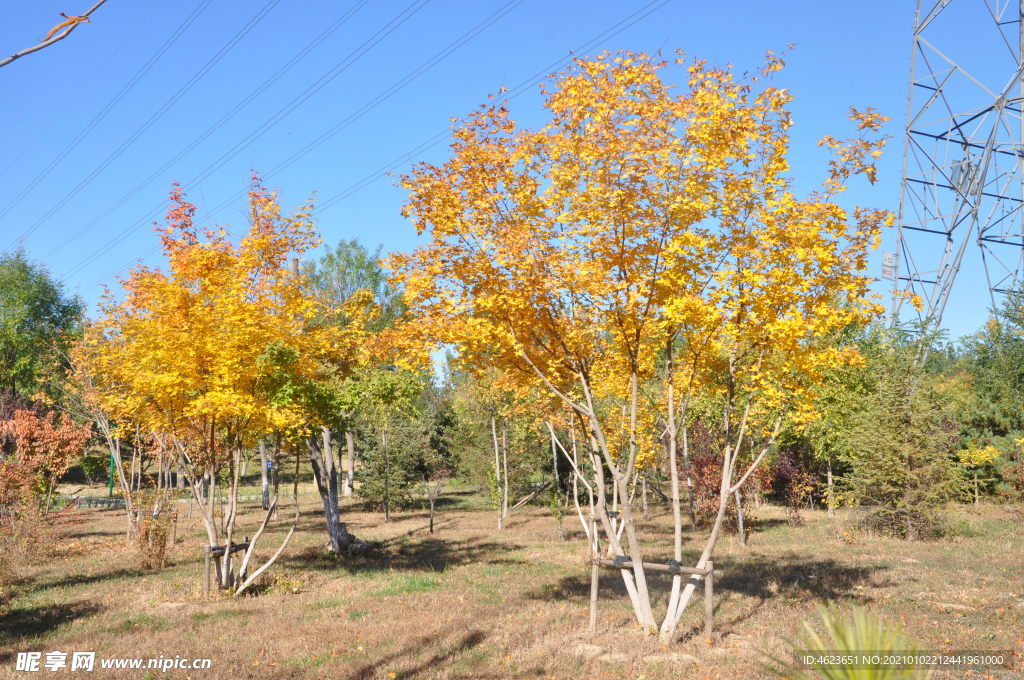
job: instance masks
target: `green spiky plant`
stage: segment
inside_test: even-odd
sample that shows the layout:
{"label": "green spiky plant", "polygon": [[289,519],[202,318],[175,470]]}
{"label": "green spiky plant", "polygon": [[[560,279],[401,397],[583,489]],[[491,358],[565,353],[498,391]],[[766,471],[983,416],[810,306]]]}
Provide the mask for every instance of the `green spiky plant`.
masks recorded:
{"label": "green spiky plant", "polygon": [[[792,649],[795,657],[798,650],[803,653],[826,653],[830,655],[839,655],[870,652],[881,656],[887,653],[909,654],[920,650],[898,625],[890,624],[869,614],[862,608],[855,609],[850,616],[843,616],[834,605],[819,608],[819,614],[824,631],[824,637],[817,632],[808,621],[803,622],[804,633]],[[880,664],[871,666],[847,665],[833,665],[817,667],[799,663],[795,661],[772,658],[768,670],[781,678],[796,680],[918,680],[931,678],[931,671],[888,666]]]}

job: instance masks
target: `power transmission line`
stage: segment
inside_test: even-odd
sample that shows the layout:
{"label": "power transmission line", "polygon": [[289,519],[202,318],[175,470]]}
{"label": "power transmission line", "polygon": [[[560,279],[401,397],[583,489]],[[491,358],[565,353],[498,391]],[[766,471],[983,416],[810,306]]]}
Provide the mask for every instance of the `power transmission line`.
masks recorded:
{"label": "power transmission line", "polygon": [[[293,99],[197,175],[184,184],[185,188],[193,186],[202,181],[229,160],[276,125],[294,110],[355,63],[375,46],[382,41],[401,25],[428,4],[432,0],[414,0],[374,34],[351,52]],[[111,249],[127,236],[147,224],[165,208],[165,202],[161,202],[144,217],[123,230],[65,274],[65,279],[79,272]]]}
{"label": "power transmission line", "polygon": [[[65,146],[0,212],[0,219],[2,219],[64,160],[78,145],[110,112],[125,96],[149,71],[170,48],[188,29],[210,4],[213,0],[202,0],[198,5],[124,85],[107,102],[103,107],[80,132],[72,136]],[[10,248],[29,234],[25,232],[8,247]]]}
{"label": "power transmission line", "polygon": [[340,28],[360,9],[367,4],[370,0],[361,0],[331,24],[312,41],[307,44],[273,74],[258,85],[247,95],[197,137],[108,208],[60,242],[42,258],[47,260],[100,222],[130,200],[168,169],[210,137],[240,111],[261,94],[265,92],[296,64]]}
{"label": "power transmission line", "polygon": [[[435,146],[451,136],[451,129],[445,129],[398,157],[394,161],[330,197],[317,205],[312,214],[319,213],[338,203],[376,180],[387,176],[415,155]],[[673,0],[652,0],[640,9],[572,51],[571,54],[586,52],[601,41],[614,36],[670,3]],[[558,59],[510,89],[496,100],[503,104],[514,99],[572,58],[570,56]]]}
{"label": "power transmission line", "polygon": [[[571,51],[568,56],[560,58],[508,90],[496,101],[507,102],[522,94],[557,69],[573,59],[575,54],[584,53],[592,49],[601,42],[614,37],[669,4],[673,0],[652,0],[641,7]],[[390,163],[371,173],[320,203],[314,210],[314,215],[322,212],[361,190],[375,181],[386,176],[418,154],[434,146],[451,136],[451,130],[447,128],[400,155]],[[118,269],[108,274],[89,286],[86,290],[93,290],[137,262],[159,250],[160,246],[156,245],[150,248]],[[211,211],[213,215],[245,193],[241,192],[224,201]],[[76,267],[73,271],[64,276],[65,280],[79,271],[82,267]],[[95,253],[96,258],[103,253]],[[104,248],[104,254],[110,248]],[[136,226],[130,230],[135,232]],[[274,169],[279,170],[282,166]]]}
{"label": "power transmission line", "polygon": [[108,167],[119,157],[189,91],[247,35],[281,0],[269,0],[224,46],[165,101],[152,115],[70,191],[22,234],[21,238],[25,238],[36,230],[81,192],[94,179]]}
{"label": "power transmission line", "polygon": [[[134,27],[126,33],[125,37],[82,84],[73,96],[65,98],[63,107],[24,145],[22,150],[10,160],[6,166],[0,170],[0,177],[4,176],[13,167],[31,150],[36,148],[36,142],[45,136],[59,119],[76,103],[83,93],[92,88],[92,84],[101,73],[105,72],[108,65],[120,52],[130,40],[138,34],[144,24],[152,15],[159,5],[155,1],[151,8]],[[71,141],[76,141],[80,138],[76,137]]]}

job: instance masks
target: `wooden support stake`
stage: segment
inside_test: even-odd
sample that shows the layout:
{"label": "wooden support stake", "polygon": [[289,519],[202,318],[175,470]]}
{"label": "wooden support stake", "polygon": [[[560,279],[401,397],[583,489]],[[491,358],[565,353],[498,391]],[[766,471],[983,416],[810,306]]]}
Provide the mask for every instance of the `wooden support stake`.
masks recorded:
{"label": "wooden support stake", "polygon": [[713,562],[709,560],[707,563],[707,572],[704,578],[704,598],[705,620],[704,631],[705,635],[710,635],[713,631],[713,587],[714,575]]}
{"label": "wooden support stake", "polygon": [[[662,563],[657,563],[644,561],[642,564],[645,570],[685,574],[689,575],[702,576],[706,573],[706,569],[699,569]],[[602,559],[596,560],[600,565],[620,569],[630,569],[634,567],[631,559],[627,558],[618,563],[613,559]]]}
{"label": "wooden support stake", "polygon": [[211,558],[210,551],[208,548],[205,552],[205,573],[204,592],[204,596],[208,597],[210,590],[211,566]]}
{"label": "wooden support stake", "polygon": [[217,583],[219,588],[223,587],[225,581],[222,570],[221,560],[215,557],[213,560],[216,572]]}

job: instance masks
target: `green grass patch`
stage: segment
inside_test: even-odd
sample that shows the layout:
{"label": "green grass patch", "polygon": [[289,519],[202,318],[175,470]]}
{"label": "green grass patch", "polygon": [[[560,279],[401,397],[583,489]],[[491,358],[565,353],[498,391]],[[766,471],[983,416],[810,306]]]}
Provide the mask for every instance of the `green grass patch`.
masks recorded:
{"label": "green grass patch", "polygon": [[342,604],[340,600],[333,598],[325,598],[327,599],[318,600],[312,603],[312,608],[317,609],[325,609],[336,608]]}
{"label": "green grass patch", "polygon": [[312,656],[302,655],[288,658],[285,662],[286,665],[299,669],[320,667],[329,661],[331,657],[329,654],[321,654]]}
{"label": "green grass patch", "polygon": [[356,621],[361,620],[367,616],[369,612],[366,610],[353,610],[348,613],[348,619]]}
{"label": "green grass patch", "polygon": [[398,595],[406,595],[418,592],[426,592],[437,589],[440,585],[437,576],[433,574],[403,574],[393,579],[391,583],[370,593],[370,597],[384,597]]}
{"label": "green grass patch", "polygon": [[240,610],[230,609],[222,609],[211,612],[198,612],[191,615],[192,620],[197,622],[208,621],[224,620],[243,615]]}
{"label": "green grass patch", "polygon": [[141,614],[139,615],[130,617],[119,622],[111,628],[111,632],[117,633],[130,632],[142,628],[154,631],[159,631],[168,629],[172,626],[172,622],[168,619],[147,614]]}

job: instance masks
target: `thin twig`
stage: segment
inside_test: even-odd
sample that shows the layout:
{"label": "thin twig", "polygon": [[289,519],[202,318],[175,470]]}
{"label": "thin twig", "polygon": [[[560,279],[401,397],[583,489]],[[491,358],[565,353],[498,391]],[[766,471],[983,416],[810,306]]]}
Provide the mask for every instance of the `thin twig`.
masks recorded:
{"label": "thin twig", "polygon": [[[65,38],[81,23],[85,22],[80,21],[72,23],[65,29],[55,36],[49,39],[15,53],[10,56],[0,60],[0,67],[5,66],[15,60],[49,46]],[[80,16],[87,17],[106,2],[106,0],[98,0],[93,6]]]}

